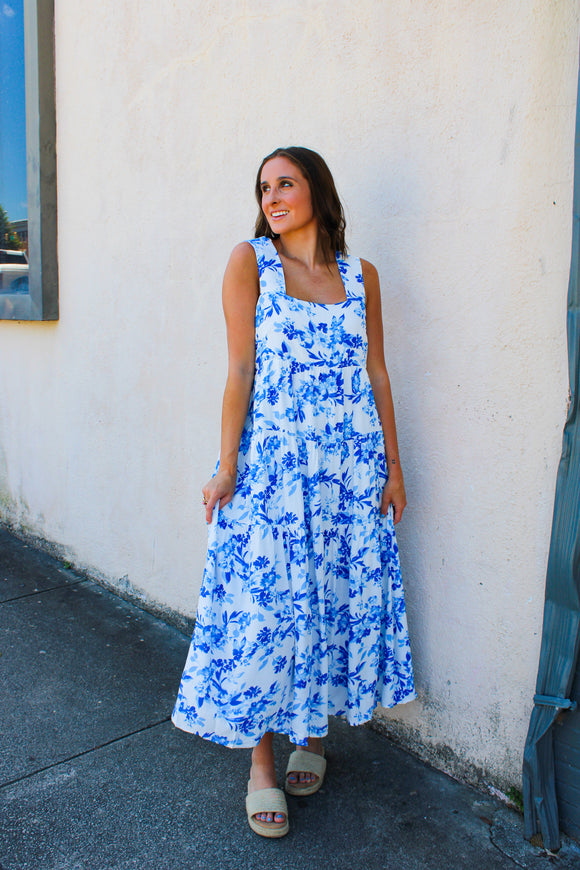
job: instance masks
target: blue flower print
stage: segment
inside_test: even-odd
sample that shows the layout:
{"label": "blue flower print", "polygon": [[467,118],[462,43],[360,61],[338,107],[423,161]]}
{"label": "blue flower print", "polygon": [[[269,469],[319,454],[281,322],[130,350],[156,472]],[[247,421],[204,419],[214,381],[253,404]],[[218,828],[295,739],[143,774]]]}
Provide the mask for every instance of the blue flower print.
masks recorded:
{"label": "blue flower print", "polygon": [[172,718],[176,726],[222,745],[253,748],[267,730],[287,734],[296,745],[327,733],[329,715],[343,716],[353,725],[369,721],[377,702],[388,708],[416,698],[398,551],[391,510],[385,518],[380,512],[381,493],[387,477],[382,430],[366,368],[367,340],[364,284],[359,259],[336,257],[347,301],[323,306],[287,296],[281,261],[271,240],[261,237],[253,241],[261,284],[255,319],[256,357],[254,385],[240,443],[236,491],[230,503],[214,513],[195,629]]}

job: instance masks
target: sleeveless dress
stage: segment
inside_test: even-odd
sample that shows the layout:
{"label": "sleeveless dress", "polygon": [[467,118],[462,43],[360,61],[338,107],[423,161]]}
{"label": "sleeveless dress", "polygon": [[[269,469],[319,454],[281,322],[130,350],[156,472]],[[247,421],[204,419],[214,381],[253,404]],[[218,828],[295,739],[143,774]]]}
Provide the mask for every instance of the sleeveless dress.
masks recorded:
{"label": "sleeveless dress", "polygon": [[367,350],[365,296],[360,259],[336,257],[347,300],[336,304],[312,303],[286,295],[282,264],[272,241],[264,237],[252,240],[261,280],[255,320],[256,361],[254,385],[239,450],[237,486],[232,501],[221,510],[214,510],[196,624],[172,719],[177,727],[231,747],[255,747],[266,731],[288,734],[294,743],[305,746],[308,736],[326,736],[329,715],[344,716],[353,726],[368,721],[378,702],[387,708],[416,698],[402,582],[391,507],[386,518],[380,512],[381,495],[387,477],[383,435],[366,369]]}

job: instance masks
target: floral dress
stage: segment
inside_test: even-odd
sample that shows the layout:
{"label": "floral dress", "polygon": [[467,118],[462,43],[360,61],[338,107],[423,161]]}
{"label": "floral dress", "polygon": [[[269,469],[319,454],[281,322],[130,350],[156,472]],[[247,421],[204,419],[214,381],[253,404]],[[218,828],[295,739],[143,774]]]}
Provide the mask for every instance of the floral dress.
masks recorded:
{"label": "floral dress", "polygon": [[255,747],[267,730],[288,735],[295,744],[305,745],[309,736],[326,736],[329,715],[344,716],[353,726],[369,720],[378,702],[387,708],[415,698],[403,589],[391,507],[386,517],[380,513],[381,494],[387,477],[382,430],[366,368],[367,349],[365,295],[360,259],[336,257],[347,300],[336,304],[317,304],[286,295],[282,264],[272,241],[264,237],[253,240],[261,282],[255,320],[256,361],[254,385],[239,451],[237,484],[233,500],[221,510],[215,509],[209,529],[209,543],[195,629],[172,718],[175,726],[226,746]]}

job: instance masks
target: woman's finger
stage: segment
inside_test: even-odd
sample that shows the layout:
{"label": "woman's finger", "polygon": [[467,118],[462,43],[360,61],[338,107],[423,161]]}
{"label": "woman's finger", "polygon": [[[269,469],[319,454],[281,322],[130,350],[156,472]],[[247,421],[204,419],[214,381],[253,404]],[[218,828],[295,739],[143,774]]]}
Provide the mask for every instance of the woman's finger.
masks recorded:
{"label": "woman's finger", "polygon": [[207,501],[206,508],[206,521],[208,524],[211,523],[214,508],[219,501],[220,501],[218,493],[215,491],[210,494],[210,495]]}
{"label": "woman's finger", "polygon": [[218,474],[212,478],[202,489],[202,503],[205,509],[206,519],[207,524],[211,523],[213,512],[216,505],[218,505],[220,509],[228,504],[233,499],[233,491],[236,485],[232,485],[231,476],[226,478],[222,475]]}
{"label": "woman's finger", "polygon": [[204,507],[205,511],[206,518],[206,522],[210,523],[214,505],[216,500],[214,494],[208,483],[202,490],[202,503]]}
{"label": "woman's finger", "polygon": [[204,501],[207,523],[211,523],[213,512],[216,505],[219,505],[219,509],[225,507],[232,499],[232,494],[228,492],[220,494],[216,489],[207,496],[204,494],[205,501]]}
{"label": "woman's finger", "polygon": [[395,525],[401,520],[404,509],[406,504],[405,500],[400,502],[393,502],[393,521]]}

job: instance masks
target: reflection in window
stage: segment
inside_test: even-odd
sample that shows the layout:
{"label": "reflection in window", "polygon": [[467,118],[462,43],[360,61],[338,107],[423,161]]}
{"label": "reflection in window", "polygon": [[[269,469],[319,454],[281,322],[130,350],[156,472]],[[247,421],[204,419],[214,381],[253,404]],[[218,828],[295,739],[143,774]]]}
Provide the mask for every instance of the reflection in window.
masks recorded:
{"label": "reflection in window", "polygon": [[0,0],[0,294],[17,294],[28,293],[28,231],[26,153],[26,111],[24,37],[24,0]]}

